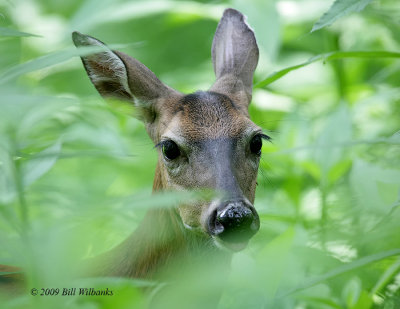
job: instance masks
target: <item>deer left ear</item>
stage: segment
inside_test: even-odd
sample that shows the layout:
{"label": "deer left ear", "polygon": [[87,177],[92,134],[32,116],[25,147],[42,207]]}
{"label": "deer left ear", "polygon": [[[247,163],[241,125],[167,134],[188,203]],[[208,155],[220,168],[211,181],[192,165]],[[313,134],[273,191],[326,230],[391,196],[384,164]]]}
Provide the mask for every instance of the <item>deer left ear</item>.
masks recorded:
{"label": "deer left ear", "polygon": [[238,11],[233,9],[226,9],[219,23],[213,40],[212,49],[212,57],[215,74],[217,79],[210,90],[222,93],[233,99],[247,109],[252,97],[252,91],[253,77],[259,58],[259,51],[253,30],[249,26],[246,21],[246,17]]}
{"label": "deer left ear", "polygon": [[133,102],[137,107],[144,109],[144,123],[149,124],[156,118],[157,105],[162,103],[163,99],[179,95],[179,93],[161,82],[151,70],[137,60],[121,52],[113,51],[100,41],[90,36],[82,34],[78,32],[73,32],[72,36],[74,44],[78,47],[85,46],[96,46],[103,47],[103,50],[89,55],[81,56],[82,62],[91,81],[102,96],[106,98],[115,98]]}

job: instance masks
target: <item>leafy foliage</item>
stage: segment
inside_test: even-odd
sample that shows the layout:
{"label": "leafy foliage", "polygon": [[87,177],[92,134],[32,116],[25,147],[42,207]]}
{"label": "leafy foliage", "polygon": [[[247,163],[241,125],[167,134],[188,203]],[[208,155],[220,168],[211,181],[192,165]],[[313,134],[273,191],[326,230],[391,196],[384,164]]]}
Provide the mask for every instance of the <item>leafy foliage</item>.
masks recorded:
{"label": "leafy foliage", "polygon": [[[400,136],[400,106],[399,73],[400,27],[396,13],[400,8],[399,1],[336,1],[326,14],[322,15],[325,8],[318,0],[286,1],[141,1],[107,0],[35,1],[18,0],[0,2],[0,114],[0,264],[21,266],[26,271],[30,287],[77,287],[108,288],[115,292],[114,297],[32,297],[29,290],[12,300],[2,295],[0,300],[4,308],[120,308],[145,307],[160,295],[167,295],[160,307],[175,308],[184,301],[187,307],[208,307],[206,296],[221,287],[219,270],[206,261],[203,268],[176,270],[177,275],[192,281],[190,285],[172,285],[173,277],[161,282],[114,278],[77,279],[71,270],[80,259],[97,255],[120,243],[136,227],[149,207],[172,207],[177,201],[203,198],[206,193],[150,195],[157,154],[141,123],[133,117],[131,107],[119,102],[105,103],[96,93],[86,76],[70,38],[71,32],[75,30],[90,34],[142,61],[169,85],[183,92],[209,88],[214,79],[210,56],[212,37],[223,9],[232,6],[246,13],[260,43],[261,60],[256,73],[254,95],[250,110],[251,118],[273,137],[273,143],[264,143],[255,205],[260,215],[261,229],[245,251],[236,254],[218,306],[225,308],[396,308],[400,306]],[[202,279],[206,271],[215,274],[215,281],[207,282]],[[312,30],[322,30],[309,33],[312,23],[323,15]],[[148,287],[153,287],[153,293],[145,293]]]}
{"label": "leafy foliage", "polygon": [[33,34],[17,31],[9,28],[1,27],[0,28],[0,35],[3,36],[8,37],[6,36],[15,37],[23,37],[34,36],[38,36]]}
{"label": "leafy foliage", "polygon": [[331,7],[314,25],[311,32],[318,30],[330,25],[340,18],[351,13],[355,12],[359,12],[363,10],[368,4],[372,2],[372,0],[336,0]]}

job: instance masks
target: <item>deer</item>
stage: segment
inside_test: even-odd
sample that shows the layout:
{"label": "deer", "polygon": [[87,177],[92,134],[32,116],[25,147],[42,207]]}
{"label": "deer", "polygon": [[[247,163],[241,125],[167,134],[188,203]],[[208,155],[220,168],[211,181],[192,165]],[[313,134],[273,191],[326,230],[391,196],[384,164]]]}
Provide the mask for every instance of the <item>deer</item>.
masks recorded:
{"label": "deer", "polygon": [[186,203],[170,208],[150,209],[135,231],[124,241],[109,251],[88,261],[85,265],[89,276],[110,276],[140,278],[154,278],[159,273],[182,258],[204,256],[205,251],[218,252],[223,262],[229,264],[233,253],[244,249],[260,227],[260,220],[254,205],[257,177],[263,141],[270,138],[250,119],[248,108],[252,98],[253,75],[258,63],[259,52],[254,32],[247,23],[245,16],[237,10],[229,8],[225,10],[214,35],[211,52],[216,79],[209,90],[183,94],[161,82],[151,70],[134,58],[110,48],[98,39],[73,31],[72,38],[76,47],[103,47],[101,51],[81,56],[82,63],[91,82],[103,98],[127,101],[140,111],[140,119],[144,122],[145,128],[158,153],[158,157],[153,186],[153,192],[172,190],[182,191],[202,189],[211,189],[222,193],[211,200]]}

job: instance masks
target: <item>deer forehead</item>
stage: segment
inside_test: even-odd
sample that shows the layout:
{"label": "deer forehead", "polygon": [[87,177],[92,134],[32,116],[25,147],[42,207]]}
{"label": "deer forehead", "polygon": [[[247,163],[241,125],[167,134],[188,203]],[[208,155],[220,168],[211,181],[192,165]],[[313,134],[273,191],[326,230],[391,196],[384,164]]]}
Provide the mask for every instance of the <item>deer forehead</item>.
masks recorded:
{"label": "deer forehead", "polygon": [[257,130],[257,128],[243,112],[238,105],[226,96],[218,93],[210,92],[198,92],[182,97],[173,107],[171,113],[166,118],[165,124],[166,124],[163,136],[165,136],[173,139],[184,140],[188,142],[194,142],[208,140],[214,140],[224,138],[238,138],[250,131]]}

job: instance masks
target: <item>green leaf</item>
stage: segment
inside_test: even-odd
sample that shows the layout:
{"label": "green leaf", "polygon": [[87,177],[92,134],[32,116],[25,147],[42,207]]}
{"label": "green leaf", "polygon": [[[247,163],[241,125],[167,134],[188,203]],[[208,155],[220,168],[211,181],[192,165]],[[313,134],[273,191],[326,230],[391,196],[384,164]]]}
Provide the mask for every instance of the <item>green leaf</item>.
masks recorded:
{"label": "green leaf", "polygon": [[[106,0],[91,0],[85,2],[72,18],[71,23],[73,29],[91,29],[95,28],[99,25],[103,25],[106,23],[111,23],[143,18],[147,18],[170,12],[181,15],[196,15],[203,18],[212,19],[218,21],[222,15],[224,9],[223,5],[211,3],[202,3],[195,1],[173,1],[167,0],[154,2],[136,1],[120,2],[118,6],[115,6],[112,1]],[[96,14],[91,13],[96,9]],[[142,29],[143,32],[148,29]]]}
{"label": "green leaf", "polygon": [[[287,261],[294,241],[295,231],[293,227],[289,227],[285,232],[274,239],[269,243],[262,249],[257,257],[257,259],[260,265],[260,270],[262,273],[264,278],[275,278],[272,280],[268,280],[266,286],[265,285],[267,297],[273,297],[276,293],[280,285],[285,271],[287,266]],[[270,267],[270,265],[274,265],[274,267]]]}
{"label": "green leaf", "polygon": [[397,132],[390,137],[389,140],[393,141],[394,143],[398,142],[396,143],[400,144],[400,131]]}
{"label": "green leaf", "polygon": [[142,194],[136,194],[124,199],[127,206],[128,205],[134,205],[135,209],[162,208],[173,207],[180,204],[187,203],[189,204],[198,201],[210,200],[218,196],[218,192],[210,190],[202,189],[204,190],[190,191],[167,191],[156,193],[150,196],[145,192]]}
{"label": "green leaf", "polygon": [[273,82],[279,79],[287,74],[292,71],[303,67],[313,63],[321,60],[325,62],[330,60],[350,58],[400,58],[400,53],[396,52],[382,51],[336,51],[314,56],[307,61],[297,65],[289,67],[273,73],[265,79],[258,83],[253,87],[258,88],[264,88]]}
{"label": "green leaf", "polygon": [[372,0],[336,0],[330,8],[314,25],[311,32],[321,29],[332,24],[337,20],[351,13],[358,12],[362,11],[368,4],[372,2]]}
{"label": "green leaf", "polygon": [[320,133],[316,142],[316,145],[314,153],[315,162],[319,164],[322,173],[321,176],[325,179],[328,175],[329,171],[337,164],[340,162],[344,152],[343,146],[339,145],[351,141],[352,135],[352,121],[350,111],[343,103],[326,119],[326,123],[323,129]]}
{"label": "green leaf", "polygon": [[343,307],[336,303],[334,300],[320,297],[315,297],[299,295],[298,298],[302,300],[304,300],[308,302],[314,303],[317,305],[322,305],[322,308],[327,308],[343,309]]}
{"label": "green leaf", "polygon": [[[9,81],[25,74],[49,67],[57,64],[62,63],[74,57],[78,56],[82,56],[104,51],[106,47],[100,46],[85,46],[78,49],[74,48],[59,51],[42,56],[26,62],[15,66],[6,71],[0,75],[0,84],[5,83]],[[108,45],[108,49],[115,49],[122,48],[128,46],[136,45],[139,43],[133,43],[131,44],[122,44]]]}
{"label": "green leaf", "polygon": [[0,276],[5,276],[17,274],[22,274],[22,271],[17,271],[15,272],[0,272]]}
{"label": "green leaf", "polygon": [[3,140],[4,145],[0,145],[0,204],[2,203],[7,204],[15,198],[16,194],[16,190],[14,180],[14,171],[12,161],[12,156],[8,147],[11,147],[5,143],[6,139],[4,135],[0,136]]}
{"label": "green leaf", "polygon": [[400,248],[394,249],[363,257],[359,259],[349,263],[340,266],[324,274],[311,279],[307,280],[300,286],[294,289],[287,291],[278,297],[283,297],[300,291],[309,288],[313,286],[351,271],[353,271],[368,265],[385,259],[394,256],[400,255]]}
{"label": "green leaf", "polygon": [[356,304],[349,308],[354,309],[367,309],[372,308],[373,302],[372,296],[366,291],[364,290],[362,290],[359,298]]}
{"label": "green leaf", "polygon": [[395,276],[399,274],[400,268],[400,258],[398,258],[390,267],[386,269],[386,270],[381,276],[378,281],[372,289],[371,292],[372,295],[381,292],[384,288],[384,287],[388,285]]}
{"label": "green leaf", "polygon": [[358,277],[354,277],[349,281],[347,283],[343,289],[342,293],[342,297],[347,305],[348,308],[353,308],[358,301],[360,297],[362,289],[362,284],[359,278]]}
{"label": "green leaf", "polygon": [[23,173],[24,185],[25,187],[31,184],[50,170],[57,160],[61,150],[61,142],[57,141],[55,144],[47,148],[39,153],[34,157],[27,162],[23,167],[24,175]]}
{"label": "green leaf", "polygon": [[397,169],[384,169],[379,166],[370,163],[360,159],[355,159],[352,168],[350,175],[350,182],[357,197],[358,203],[367,209],[386,213],[391,205],[396,202],[398,189],[400,185],[400,171]]}
{"label": "green leaf", "polygon": [[319,165],[313,161],[305,161],[300,164],[304,169],[306,171],[317,181],[319,181],[321,177],[321,170]]}
{"label": "green leaf", "polygon": [[40,35],[32,34],[24,32],[21,32],[13,29],[2,27],[0,27],[0,36],[7,37],[41,37]]}
{"label": "green leaf", "polygon": [[330,170],[328,173],[328,179],[330,184],[333,184],[349,170],[352,164],[352,161],[350,160],[343,160],[338,162],[330,169]]}

